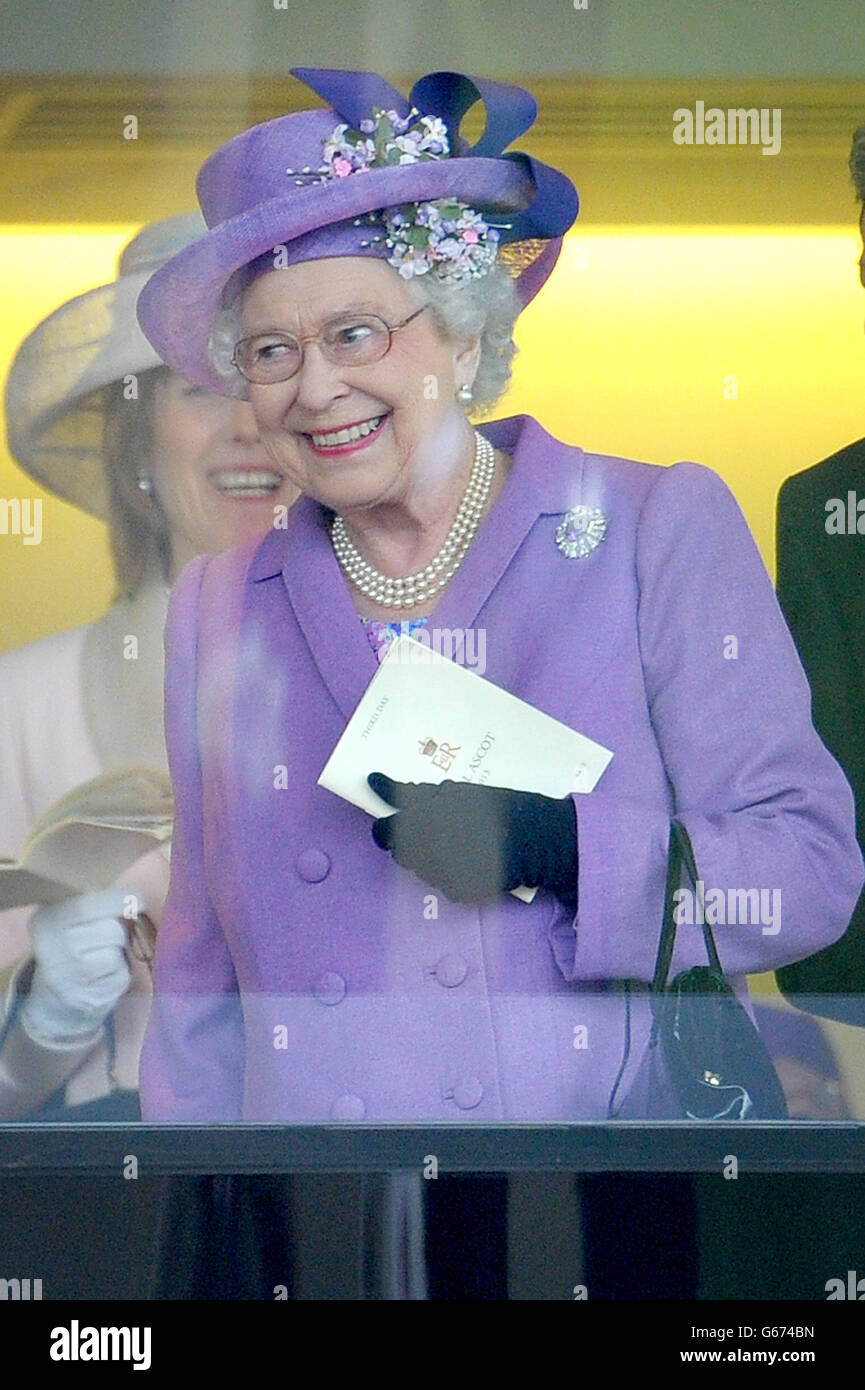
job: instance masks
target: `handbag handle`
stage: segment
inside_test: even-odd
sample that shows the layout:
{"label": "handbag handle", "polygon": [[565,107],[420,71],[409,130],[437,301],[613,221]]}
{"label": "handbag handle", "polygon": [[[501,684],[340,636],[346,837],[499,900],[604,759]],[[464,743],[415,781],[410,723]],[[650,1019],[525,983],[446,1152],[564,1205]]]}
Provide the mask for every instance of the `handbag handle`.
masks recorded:
{"label": "handbag handle", "polygon": [[[672,819],[670,827],[663,921],[651,989],[654,993],[661,993],[665,990],[674,948],[677,928],[675,894],[681,884],[683,866],[691,880],[696,898],[699,876],[689,835],[685,827],[680,821]],[[710,966],[721,975],[724,975],[712,933],[703,913],[702,931]]]}

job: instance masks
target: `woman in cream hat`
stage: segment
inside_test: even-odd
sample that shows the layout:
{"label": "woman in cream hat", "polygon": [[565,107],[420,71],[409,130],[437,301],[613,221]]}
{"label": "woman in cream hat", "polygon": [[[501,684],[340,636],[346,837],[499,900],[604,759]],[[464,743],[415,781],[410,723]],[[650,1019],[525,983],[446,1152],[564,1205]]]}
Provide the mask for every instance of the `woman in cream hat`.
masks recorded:
{"label": "woman in cream hat", "polygon": [[[155,268],[205,230],[199,215],[190,214],[145,227],[123,251],[116,280],[65,303],[35,328],[18,350],[5,388],[9,450],[21,468],[48,490],[108,522],[116,577],[117,599],[102,619],[0,656],[0,770],[3,852],[14,855],[35,818],[69,790],[107,771],[131,764],[166,769],[162,722],[162,634],[170,582],[194,553],[215,552],[265,530],[274,518],[273,507],[289,505],[296,494],[286,475],[265,457],[249,407],[195,388],[164,366],[136,324],[135,299]],[[142,907],[141,925],[157,922],[167,882],[167,858],[157,850],[124,876],[123,891],[91,894],[37,910],[0,913],[0,961],[18,964],[0,1055],[0,1116],[123,1118],[137,1115],[137,1060],[149,993],[149,972],[140,950],[130,953],[119,917],[124,896],[134,893]]]}

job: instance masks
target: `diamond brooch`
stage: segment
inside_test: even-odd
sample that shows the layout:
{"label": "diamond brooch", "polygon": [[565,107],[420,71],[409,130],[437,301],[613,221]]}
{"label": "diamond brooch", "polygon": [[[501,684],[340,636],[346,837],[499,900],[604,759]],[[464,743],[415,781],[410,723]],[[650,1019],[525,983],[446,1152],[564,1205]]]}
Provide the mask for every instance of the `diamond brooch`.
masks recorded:
{"label": "diamond brooch", "polygon": [[561,552],[568,558],[582,558],[590,554],[603,540],[606,533],[607,521],[600,509],[579,505],[567,512],[556,530],[555,541]]}

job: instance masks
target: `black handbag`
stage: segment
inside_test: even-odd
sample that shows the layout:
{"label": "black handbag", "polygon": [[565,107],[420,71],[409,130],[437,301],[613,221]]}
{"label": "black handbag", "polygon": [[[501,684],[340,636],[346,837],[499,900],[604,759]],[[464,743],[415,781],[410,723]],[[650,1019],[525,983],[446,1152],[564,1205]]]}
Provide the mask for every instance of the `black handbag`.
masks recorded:
{"label": "black handbag", "polygon": [[704,1121],[778,1120],[788,1118],[784,1094],[772,1061],[758,1031],[724,975],[710,926],[703,920],[702,928],[709,964],[688,969],[667,983],[676,937],[676,892],[680,886],[684,867],[696,893],[699,877],[688,832],[680,822],[674,820],[671,825],[663,921],[650,997],[653,1019],[649,1047],[660,1050],[672,1092],[681,1108],[681,1118]]}

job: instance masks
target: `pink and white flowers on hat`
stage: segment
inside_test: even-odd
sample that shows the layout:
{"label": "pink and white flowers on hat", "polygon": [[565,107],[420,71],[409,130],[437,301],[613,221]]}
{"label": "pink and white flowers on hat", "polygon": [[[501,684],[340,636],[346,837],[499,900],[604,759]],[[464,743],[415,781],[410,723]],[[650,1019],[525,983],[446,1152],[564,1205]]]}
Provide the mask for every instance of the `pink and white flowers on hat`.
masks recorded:
{"label": "pink and white flowers on hat", "polygon": [[[393,253],[387,260],[406,279],[433,271],[440,278],[456,282],[486,274],[496,259],[500,233],[467,204],[453,199],[406,204],[383,210],[379,218],[386,232],[386,243]],[[421,116],[414,107],[404,119],[396,111],[373,108],[373,118],[362,120],[357,129],[341,123],[323,143],[324,161],[318,172],[325,178],[340,179],[374,169],[446,158],[451,154],[446,125],[439,117]]]}
{"label": "pink and white flowers on hat", "polygon": [[499,232],[487,224],[483,217],[464,203],[445,199],[406,205],[385,211],[383,217],[388,244],[394,252],[389,261],[403,278],[426,274],[433,269],[440,278],[458,281],[484,275],[494,263],[498,248]]}
{"label": "pink and white flowers on hat", "polygon": [[323,144],[324,160],[320,173],[339,178],[365,170],[446,157],[451,153],[446,126],[440,118],[421,116],[414,107],[406,118],[400,118],[395,110],[387,111],[373,107],[373,117],[360,122],[359,130],[341,123]]}

